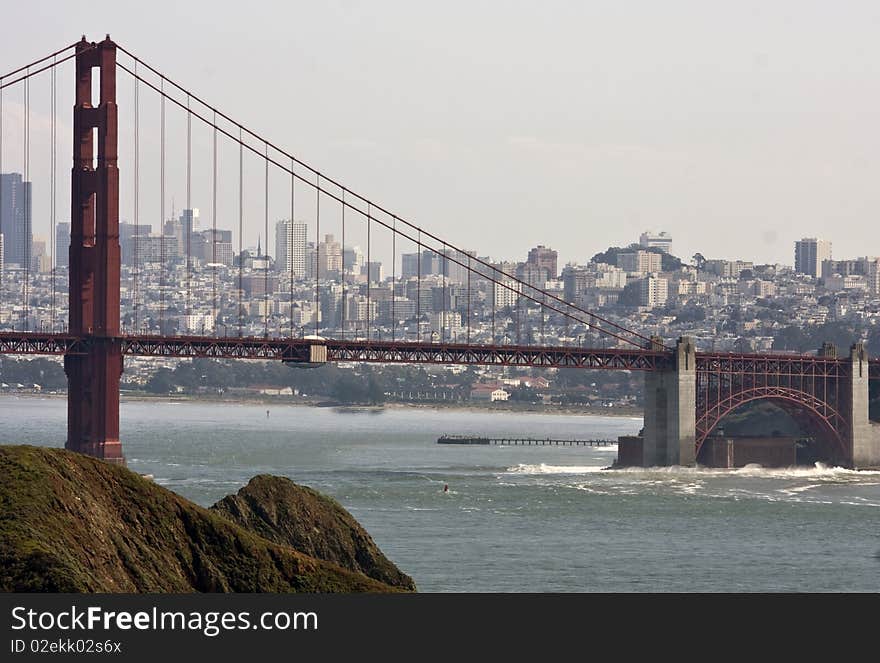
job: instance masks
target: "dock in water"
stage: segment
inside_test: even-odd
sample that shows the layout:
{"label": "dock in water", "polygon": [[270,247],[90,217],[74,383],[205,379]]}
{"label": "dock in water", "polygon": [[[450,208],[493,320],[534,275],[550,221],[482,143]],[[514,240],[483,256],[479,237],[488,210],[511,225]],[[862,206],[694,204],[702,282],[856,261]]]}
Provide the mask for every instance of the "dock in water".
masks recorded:
{"label": "dock in water", "polygon": [[600,447],[616,444],[615,440],[603,440],[593,439],[589,440],[573,439],[551,438],[509,437],[492,438],[487,437],[460,435],[444,435],[437,439],[437,444],[480,445],[501,445],[524,446],[583,446]]}

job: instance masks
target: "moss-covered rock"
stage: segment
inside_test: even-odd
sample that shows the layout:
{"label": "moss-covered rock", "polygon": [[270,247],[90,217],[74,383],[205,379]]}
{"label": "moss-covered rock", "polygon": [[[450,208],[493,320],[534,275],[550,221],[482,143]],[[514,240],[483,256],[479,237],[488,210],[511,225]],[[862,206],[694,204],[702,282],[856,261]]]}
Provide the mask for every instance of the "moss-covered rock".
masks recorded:
{"label": "moss-covered rock", "polygon": [[268,540],[287,546],[310,556],[335,563],[347,569],[362,573],[381,582],[404,589],[415,590],[415,582],[387,559],[366,531],[349,512],[334,500],[310,488],[299,485],[286,478],[268,475],[258,475],[237,493],[226,497],[213,506],[212,510]]}
{"label": "moss-covered rock", "polygon": [[0,591],[99,592],[381,592],[401,590],[328,561],[317,559],[262,537],[209,510],[195,504],[125,468],[59,449],[24,446],[0,446]]}

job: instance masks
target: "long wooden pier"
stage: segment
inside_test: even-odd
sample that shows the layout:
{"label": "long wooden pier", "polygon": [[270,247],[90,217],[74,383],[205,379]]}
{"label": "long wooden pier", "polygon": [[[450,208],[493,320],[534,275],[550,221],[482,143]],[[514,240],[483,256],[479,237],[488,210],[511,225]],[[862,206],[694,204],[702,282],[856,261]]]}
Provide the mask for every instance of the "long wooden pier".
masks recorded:
{"label": "long wooden pier", "polygon": [[582,446],[601,447],[616,444],[615,440],[585,439],[543,438],[521,437],[490,437],[459,435],[444,435],[437,439],[438,444],[479,445],[501,445],[524,446]]}

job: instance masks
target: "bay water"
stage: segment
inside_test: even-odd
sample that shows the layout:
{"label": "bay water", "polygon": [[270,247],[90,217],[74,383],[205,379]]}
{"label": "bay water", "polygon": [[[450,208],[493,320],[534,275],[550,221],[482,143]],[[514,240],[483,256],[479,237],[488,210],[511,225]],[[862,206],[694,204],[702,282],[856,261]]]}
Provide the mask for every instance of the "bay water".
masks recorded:
{"label": "bay water", "polygon": [[[360,521],[387,556],[414,579],[421,592],[543,592],[880,591],[880,472],[859,472],[819,465],[811,468],[725,470],[688,468],[606,470],[616,455],[616,447],[439,445],[436,438],[445,434],[592,439],[637,433],[643,423],[638,417],[574,416],[396,407],[377,411],[345,411],[318,407],[184,401],[124,401],[120,410],[123,446],[130,470],[153,475],[156,482],[206,507],[263,473],[282,475],[334,497]],[[0,443],[63,447],[66,433],[66,401],[60,397],[0,396]]]}

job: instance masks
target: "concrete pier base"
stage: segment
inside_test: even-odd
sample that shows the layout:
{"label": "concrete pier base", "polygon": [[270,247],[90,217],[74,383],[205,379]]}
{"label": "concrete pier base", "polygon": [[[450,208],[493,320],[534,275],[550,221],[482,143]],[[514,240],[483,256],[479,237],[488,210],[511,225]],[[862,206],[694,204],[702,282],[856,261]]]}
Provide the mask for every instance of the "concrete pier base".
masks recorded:
{"label": "concrete pier base", "polygon": [[850,422],[847,441],[851,446],[853,467],[857,469],[875,468],[880,465],[880,436],[869,421],[869,365],[867,353],[862,343],[856,343],[850,349],[851,373],[846,385],[843,416]]}
{"label": "concrete pier base", "polygon": [[642,466],[653,466],[695,465],[696,405],[696,347],[692,337],[682,337],[677,341],[672,365],[665,369],[645,373],[645,393],[644,436]]}

